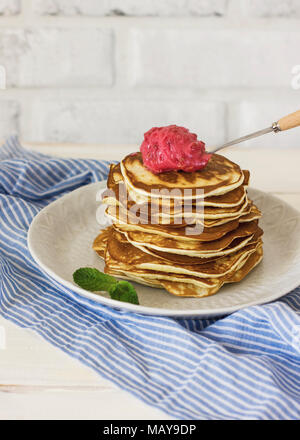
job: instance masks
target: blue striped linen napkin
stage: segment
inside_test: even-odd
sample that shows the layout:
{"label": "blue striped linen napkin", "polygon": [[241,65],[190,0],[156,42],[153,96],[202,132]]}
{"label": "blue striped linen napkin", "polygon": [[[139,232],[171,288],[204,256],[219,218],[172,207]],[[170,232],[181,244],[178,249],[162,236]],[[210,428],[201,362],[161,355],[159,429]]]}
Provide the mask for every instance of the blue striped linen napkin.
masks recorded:
{"label": "blue striped linen napkin", "polygon": [[94,370],[100,375],[149,404],[176,418],[185,419],[299,419],[300,412],[300,289],[295,290],[280,300],[267,305],[250,307],[219,319],[179,319],[145,316],[112,309],[82,297],[46,276],[32,259],[26,244],[28,228],[34,216],[46,205],[71,190],[107,177],[109,163],[92,160],[59,159],[27,151],[21,147],[16,137],[10,137],[0,149],[0,314],[17,325],[32,330],[54,345]]}

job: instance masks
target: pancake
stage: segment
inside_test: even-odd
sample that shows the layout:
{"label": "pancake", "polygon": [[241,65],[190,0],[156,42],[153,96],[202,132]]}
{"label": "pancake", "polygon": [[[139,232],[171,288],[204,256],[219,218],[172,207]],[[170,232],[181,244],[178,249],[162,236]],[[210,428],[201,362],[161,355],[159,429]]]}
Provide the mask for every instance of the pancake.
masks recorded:
{"label": "pancake", "polygon": [[113,228],[110,227],[103,229],[101,232],[95,239],[92,246],[93,248],[98,254],[101,258],[104,258],[105,256],[106,247],[108,239],[112,229]]}
{"label": "pancake", "polygon": [[129,275],[131,276],[126,276],[126,274],[118,270],[108,269],[106,266],[104,272],[108,274],[112,275],[118,278],[124,279],[136,282],[147,286],[159,288],[163,288],[163,286],[158,281],[152,280],[148,280],[142,276],[136,277],[132,274]]}
{"label": "pancake", "polygon": [[240,239],[235,240],[227,249],[227,252],[223,253],[221,252],[217,256],[215,252],[212,256],[207,254],[195,255],[186,255],[178,253],[173,253],[162,251],[157,250],[152,248],[140,246],[136,247],[144,252],[161,259],[169,262],[182,264],[183,265],[190,264],[188,265],[200,264],[204,264],[218,259],[225,255],[229,255],[237,251],[247,245],[253,244],[258,242],[262,234],[263,233],[256,233],[250,240],[244,241]]}
{"label": "pancake", "polygon": [[[145,279],[159,281],[165,280],[173,282],[179,282],[187,284],[192,284],[199,287],[210,288],[216,286],[220,288],[222,284],[228,280],[245,264],[252,254],[257,252],[255,249],[253,253],[248,253],[241,258],[240,259],[237,265],[230,270],[225,274],[219,277],[202,277],[200,273],[195,275],[189,274],[187,275],[182,273],[168,272],[149,270],[145,270],[134,268],[129,271],[121,267],[117,268],[116,266],[113,270],[118,271],[124,274],[129,277],[132,275],[137,278],[141,276]],[[107,268],[110,270],[110,266],[108,264]],[[259,246],[257,250],[261,247]],[[238,276],[235,278],[238,279]]]}
{"label": "pancake", "polygon": [[[144,205],[150,203],[156,203],[161,207],[163,198],[155,198],[138,194],[133,191],[128,187],[126,187],[121,171],[120,164],[116,164],[111,166],[108,179],[107,186],[110,191],[104,193],[102,198],[105,203],[109,204],[108,199],[113,196],[127,209],[135,204]],[[243,169],[242,173],[244,177],[243,184],[232,190],[222,195],[216,196],[206,196],[202,199],[200,198],[196,199],[182,198],[176,199],[176,204],[193,204],[216,207],[222,207],[226,208],[236,206],[241,204],[246,196],[246,190],[249,180],[249,171]],[[174,209],[174,204],[175,202],[173,198],[167,198],[171,211]],[[126,195],[126,201],[125,198],[125,193]]]}
{"label": "pancake", "polygon": [[245,196],[240,204],[233,207],[219,207],[203,206],[199,204],[195,205],[182,204],[178,205],[170,204],[168,200],[163,204],[143,204],[141,205],[133,203],[129,203],[126,199],[123,203],[113,197],[105,197],[102,203],[113,206],[120,206],[124,209],[128,210],[134,214],[139,212],[143,217],[156,218],[160,221],[168,222],[171,220],[175,222],[177,218],[185,216],[189,218],[194,222],[198,219],[216,219],[237,216],[243,213],[248,208],[248,200],[245,194]]}
{"label": "pancake", "polygon": [[246,196],[240,205],[235,206],[226,208],[212,207],[204,207],[198,206],[202,209],[197,209],[197,207],[193,207],[185,206],[184,209],[180,209],[176,213],[168,212],[167,208],[163,211],[155,216],[154,214],[154,218],[158,216],[161,219],[167,219],[171,218],[175,222],[176,218],[183,215],[188,217],[186,218],[191,218],[193,223],[199,219],[212,220],[223,218],[222,219],[229,217],[230,218],[241,215],[248,207],[248,200]]}
{"label": "pancake", "polygon": [[192,249],[196,248],[200,250],[211,250],[222,249],[228,246],[235,238],[247,236],[254,234],[258,229],[258,225],[257,221],[252,221],[239,224],[238,227],[217,239],[213,235],[210,240],[201,240],[201,233],[199,239],[194,235],[184,235],[184,231],[181,236],[177,235],[175,241],[172,234],[160,234],[154,229],[146,231],[136,230],[131,229],[126,231],[115,224],[114,228],[122,233],[126,233],[130,240],[146,244],[147,243],[151,243],[157,246],[172,248],[176,247],[178,242],[178,247],[186,249]]}
{"label": "pancake", "polygon": [[135,153],[124,158],[119,164],[111,165],[107,183],[108,190],[102,194],[102,201],[106,206],[105,214],[113,222],[111,226],[100,232],[93,242],[93,249],[105,262],[105,273],[157,288],[162,288],[179,297],[201,297],[215,294],[225,283],[241,281],[262,260],[262,230],[258,225],[261,212],[248,197],[249,171],[243,170],[236,164],[218,154],[213,154],[207,165],[201,170],[194,172],[172,171],[158,174],[154,174],[144,167],[140,153]]}
{"label": "pancake", "polygon": [[[134,213],[125,209],[117,202],[113,205],[108,205],[108,206],[105,212],[108,217],[114,222],[120,223],[139,224],[147,225],[151,224],[178,228],[195,224],[203,225],[206,228],[211,228],[222,225],[237,220],[250,214],[253,209],[256,214],[251,216],[251,221],[260,217],[259,211],[255,206],[254,208],[251,201],[244,205],[242,209],[238,212],[233,213],[230,215],[226,213],[225,217],[217,218],[204,218],[201,216],[193,216],[193,219],[188,215],[185,217],[179,216],[175,217],[169,216],[152,216],[142,212],[137,211]],[[250,221],[250,217],[244,219],[244,221]]]}
{"label": "pancake", "polygon": [[[176,228],[172,227],[160,225],[156,225],[138,224],[134,225],[127,223],[115,223],[116,228],[121,231],[139,231],[149,233],[154,233],[158,235],[163,237],[184,240],[191,240],[191,236],[187,236],[185,227]],[[211,228],[203,228],[203,231],[199,234],[193,234],[192,238],[197,239],[200,241],[210,241],[218,239],[222,237],[229,232],[239,227],[239,221],[234,219],[234,221],[226,223],[222,225]],[[257,222],[256,220],[253,221]]]}
{"label": "pancake", "polygon": [[195,297],[199,298],[212,295],[216,293],[224,283],[239,282],[252,270],[259,264],[263,257],[263,251],[261,245],[256,252],[250,255],[248,259],[243,266],[229,277],[222,282],[220,279],[220,285],[209,288],[203,288],[196,286],[192,283],[181,283],[170,281],[161,281],[161,285],[169,292],[177,296],[186,297]]}
{"label": "pancake", "polygon": [[111,163],[107,181],[107,187],[110,189],[114,189],[116,184],[120,182],[124,182],[120,167],[120,163],[116,164],[112,164]]}
{"label": "pancake", "polygon": [[107,266],[111,269],[127,271],[145,270],[149,271],[173,273],[178,273],[206,278],[213,278],[225,275],[237,267],[244,258],[257,249],[259,243],[254,243],[244,247],[243,249],[227,257],[223,257],[214,261],[199,265],[185,265],[170,263],[166,261],[162,262],[159,258],[146,254],[133,246],[122,237],[117,231],[113,231],[107,246],[106,262]]}
{"label": "pancake", "polygon": [[247,227],[243,229],[243,224],[238,229],[229,233],[220,239],[209,242],[192,241],[183,241],[168,239],[152,234],[148,234],[136,232],[122,232],[122,233],[130,243],[139,248],[146,248],[153,250],[190,256],[203,257],[201,258],[219,256],[231,253],[246,245],[255,235],[262,235],[262,230],[256,225],[252,228],[248,229],[253,231],[250,234]]}
{"label": "pancake", "polygon": [[[142,251],[144,253],[158,258],[158,259],[167,261],[172,263],[187,264],[193,265],[196,264],[198,265],[213,261],[220,257],[204,258],[190,257],[183,255],[172,254],[164,252],[157,251],[152,249],[152,250],[145,248],[139,248],[135,247],[136,252]],[[105,252],[107,244],[109,237],[113,237],[113,227],[109,226],[98,235],[94,241],[93,248],[98,254],[101,258],[105,259]],[[124,243],[129,243],[124,234],[119,234],[119,240]],[[128,257],[125,257],[128,263],[129,262]]]}
{"label": "pancake", "polygon": [[209,296],[216,293],[225,283],[238,282],[242,280],[261,260],[263,255],[262,246],[259,246],[256,251],[250,254],[239,264],[238,269],[231,272],[222,277],[216,278],[204,278],[192,276],[185,277],[187,276],[180,274],[161,273],[153,271],[153,273],[142,271],[127,272],[121,269],[111,269],[107,266],[104,272],[123,278],[130,279],[137,282],[157,287],[163,287],[168,291],[176,296],[193,297],[200,297]]}
{"label": "pancake", "polygon": [[177,265],[173,264],[169,265],[165,262],[163,263],[159,260],[154,263],[142,263],[139,267],[143,269],[153,270],[157,272],[179,273],[191,276],[198,276],[204,278],[219,278],[233,271],[251,254],[258,248],[259,244],[252,244],[229,256],[219,258],[208,263],[197,265]]}
{"label": "pancake", "polygon": [[257,220],[262,216],[261,212],[257,207],[257,206],[252,203],[251,209],[249,213],[246,213],[242,215],[239,219],[239,222],[250,222],[254,220]]}
{"label": "pancake", "polygon": [[[126,187],[138,194],[153,198],[161,197],[157,194],[153,194],[153,190],[178,190],[179,194],[174,194],[174,198],[195,199],[224,194],[236,188],[242,184],[244,180],[244,176],[242,171],[239,166],[223,156],[217,154],[213,154],[207,165],[199,171],[193,172],[182,172],[172,171],[158,174],[154,174],[146,168],[143,164],[141,153],[136,153],[127,156],[121,161],[120,168]],[[184,190],[191,190],[191,195],[184,197]],[[201,189],[202,194],[197,194],[197,190]],[[162,194],[162,198],[166,197]]]}

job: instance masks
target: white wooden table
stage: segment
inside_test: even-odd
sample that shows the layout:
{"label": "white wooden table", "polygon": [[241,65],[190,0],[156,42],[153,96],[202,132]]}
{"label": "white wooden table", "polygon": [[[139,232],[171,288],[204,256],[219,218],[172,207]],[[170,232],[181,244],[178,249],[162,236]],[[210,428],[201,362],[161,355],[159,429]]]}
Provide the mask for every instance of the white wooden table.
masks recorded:
{"label": "white wooden table", "polygon": [[[38,336],[29,331],[20,328],[0,317],[0,326],[4,329],[6,340],[6,349],[0,349],[0,419],[120,419],[169,419],[167,415],[160,411],[144,404],[134,397],[122,391],[86,367],[55,348]],[[273,193],[300,210],[300,150],[278,151],[272,152],[263,149],[257,150],[245,150],[241,148],[225,152],[227,156],[251,171],[251,186]],[[134,146],[115,146],[29,145],[31,149],[63,157],[78,157],[108,159],[119,159],[127,153],[136,150]]]}

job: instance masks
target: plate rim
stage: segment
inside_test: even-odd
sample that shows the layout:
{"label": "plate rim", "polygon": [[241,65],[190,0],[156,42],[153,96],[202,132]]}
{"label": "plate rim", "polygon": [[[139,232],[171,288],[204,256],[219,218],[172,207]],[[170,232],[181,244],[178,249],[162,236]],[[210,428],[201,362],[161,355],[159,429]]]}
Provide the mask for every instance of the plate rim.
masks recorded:
{"label": "plate rim", "polygon": [[[213,310],[209,309],[196,309],[192,310],[188,309],[176,310],[172,309],[151,307],[122,302],[109,298],[100,295],[83,289],[69,281],[63,278],[41,261],[34,248],[32,237],[34,233],[34,229],[40,217],[56,204],[78,192],[84,191],[88,187],[96,186],[100,189],[106,187],[107,180],[101,180],[80,187],[63,195],[40,210],[38,214],[33,219],[29,227],[27,234],[27,244],[30,253],[37,265],[49,276],[63,286],[77,293],[82,297],[88,298],[93,301],[116,309],[128,311],[145,315],[176,317],[185,317],[190,318],[194,317],[203,318],[208,318],[231,314],[239,310],[252,306],[266,304],[282,297],[298,287],[300,283],[294,284],[285,291],[273,294],[260,300],[254,300],[241,305],[237,305],[219,308]],[[251,187],[249,187],[250,191],[254,191],[260,195],[266,195],[274,199],[287,206],[294,211],[296,215],[300,217],[300,212],[288,203],[270,193]]]}

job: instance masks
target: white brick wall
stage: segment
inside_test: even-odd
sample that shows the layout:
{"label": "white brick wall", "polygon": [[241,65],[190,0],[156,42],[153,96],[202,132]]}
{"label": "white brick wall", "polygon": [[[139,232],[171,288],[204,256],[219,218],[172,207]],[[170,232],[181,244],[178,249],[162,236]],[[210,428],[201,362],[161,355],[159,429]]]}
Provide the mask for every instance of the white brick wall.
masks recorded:
{"label": "white brick wall", "polygon": [[131,74],[134,84],[147,86],[217,88],[222,87],[254,87],[289,86],[291,78],[290,72],[297,59],[295,55],[295,48],[300,46],[300,32],[284,32],[246,30],[226,30],[204,31],[196,29],[191,30],[185,29],[134,30],[131,34],[132,53]]}
{"label": "white brick wall", "polygon": [[19,106],[17,102],[11,101],[6,101],[0,100],[0,131],[2,138],[18,132],[19,128]]}
{"label": "white brick wall", "polygon": [[[140,143],[144,132],[152,126],[174,123],[187,126],[210,145],[262,128],[286,113],[300,109],[300,78],[292,81],[300,70],[300,0],[23,0],[0,0],[0,65],[6,70],[6,90],[0,90],[0,138],[17,131],[25,141],[87,142],[109,144]],[[250,142],[248,146],[268,145],[272,148],[300,148],[300,129]]]}
{"label": "white brick wall", "polygon": [[109,16],[114,15],[121,16],[125,15],[134,16],[191,16],[195,15],[200,16],[223,15],[226,10],[227,0],[101,0],[35,0],[35,11],[40,14],[45,15],[90,15]]}
{"label": "white brick wall", "polygon": [[202,138],[212,143],[221,142],[225,135],[225,107],[224,103],[185,100],[153,101],[130,100],[114,101],[88,100],[73,100],[63,101],[44,100],[33,103],[31,119],[33,123],[24,127],[25,135],[35,141],[66,142],[83,142],[108,144],[112,143],[119,144],[125,143],[139,144],[143,138],[143,133],[153,126],[174,124],[179,123],[188,127],[193,131],[199,133]]}
{"label": "white brick wall", "polygon": [[18,73],[19,80],[17,85],[21,87],[73,87],[110,86],[113,81],[113,48],[112,33],[108,30],[104,30],[96,28],[88,29],[82,29],[45,28],[41,29],[32,29],[23,31],[21,40],[25,47],[18,59]]}
{"label": "white brick wall", "polygon": [[7,75],[7,86],[28,87],[73,87],[110,86],[113,81],[113,35],[108,29],[92,29],[36,28],[32,29],[6,29],[0,31],[0,63],[5,67]]}
{"label": "white brick wall", "polygon": [[290,18],[300,17],[300,4],[299,0],[284,0],[286,1],[278,0],[242,0],[243,6],[245,8],[245,12],[255,17],[292,17]]}
{"label": "white brick wall", "polygon": [[0,0],[0,15],[14,15],[19,13],[20,11],[20,0]]}

